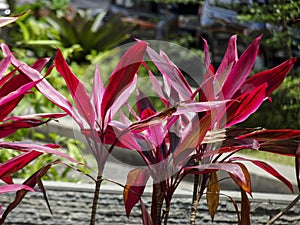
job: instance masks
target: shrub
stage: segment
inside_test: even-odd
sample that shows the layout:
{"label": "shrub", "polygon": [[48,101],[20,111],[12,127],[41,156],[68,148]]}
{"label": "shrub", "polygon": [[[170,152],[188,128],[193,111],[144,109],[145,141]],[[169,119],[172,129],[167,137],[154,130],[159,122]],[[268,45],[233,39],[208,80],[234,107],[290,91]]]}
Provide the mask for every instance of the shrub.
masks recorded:
{"label": "shrub", "polygon": [[[251,181],[249,171],[242,162],[249,161],[281,181],[292,190],[291,182],[265,162],[234,156],[236,152],[245,149],[263,151],[295,157],[297,179],[299,189],[299,143],[294,139],[300,136],[300,130],[267,130],[259,128],[236,128],[232,127],[246,119],[257,110],[260,106],[282,82],[295,63],[295,58],[287,60],[278,66],[249,77],[259,50],[259,42],[261,37],[257,37],[239,58],[237,54],[236,36],[232,36],[228,43],[228,47],[223,60],[216,72],[211,64],[207,43],[204,44],[204,62],[206,70],[202,83],[194,90],[190,86],[179,69],[164,52],[157,53],[145,41],[138,41],[127,50],[113,71],[107,84],[103,82],[99,69],[96,65],[91,93],[87,92],[83,84],[72,71],[59,48],[54,59],[54,67],[63,78],[75,103],[73,104],[50,84],[35,66],[29,66],[18,60],[4,43],[0,46],[7,61],[2,62],[7,66],[10,62],[18,72],[18,76],[27,82],[26,87],[36,87],[42,94],[75,120],[87,141],[97,163],[97,177],[86,174],[95,182],[95,189],[90,224],[95,224],[96,213],[101,185],[105,180],[124,187],[123,198],[124,198],[126,215],[129,216],[133,207],[140,201],[143,224],[167,224],[173,194],[183,178],[189,174],[194,175],[194,186],[190,219],[190,224],[195,224],[198,203],[202,196],[206,195],[210,215],[213,219],[219,202],[220,188],[216,172],[220,170],[227,172],[240,189],[242,198],[240,214],[234,201],[239,224],[250,224],[250,203],[248,197],[251,192]],[[14,201],[3,213],[0,223],[3,223],[8,214],[37,183],[46,197],[41,178],[48,169],[59,161],[53,162],[39,170],[22,185],[11,184],[10,175],[43,153],[52,153],[76,163],[74,159],[51,148],[56,146],[39,146],[32,144],[0,142],[0,147],[15,149],[29,152],[1,164],[1,179],[9,184],[2,187],[1,192],[18,190]],[[119,184],[104,177],[103,172],[108,156],[117,147],[137,151],[145,162],[145,167],[137,168],[129,172],[126,184]],[[156,96],[160,99],[163,107],[160,111],[155,108],[150,99],[138,85],[137,78],[140,66],[146,70]],[[153,184],[151,214],[141,199],[145,186],[151,176]],[[151,71],[145,59],[146,55],[162,77],[162,82]],[[26,118],[26,126],[32,117],[10,117],[14,129],[18,126],[18,122]],[[134,107],[127,103],[132,95],[136,98]],[[0,103],[12,96],[7,97],[2,96]],[[9,103],[10,109],[17,105]],[[50,117],[48,114],[36,118]],[[0,113],[3,118],[8,114]],[[9,74],[2,79],[8,79]],[[124,109],[128,112],[127,116]]]}

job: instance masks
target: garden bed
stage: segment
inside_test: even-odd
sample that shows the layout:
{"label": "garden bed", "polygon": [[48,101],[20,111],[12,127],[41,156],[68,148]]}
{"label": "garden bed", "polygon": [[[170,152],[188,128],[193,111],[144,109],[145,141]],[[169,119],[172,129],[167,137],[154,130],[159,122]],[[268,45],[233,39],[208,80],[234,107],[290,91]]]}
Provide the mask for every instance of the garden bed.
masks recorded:
{"label": "garden bed", "polygon": [[[75,224],[82,225],[88,224],[90,217],[90,212],[94,187],[90,184],[81,184],[54,182],[47,182],[46,180],[45,184],[53,214],[51,215],[43,199],[42,193],[29,193],[22,202],[8,217],[6,223],[8,225],[44,225],[42,224],[55,225],[60,224],[71,225]],[[105,225],[106,224],[142,224],[140,211],[139,207],[134,207],[129,220],[126,216],[123,202],[122,189],[118,187],[106,184],[102,186],[99,211],[97,215],[97,224]],[[251,225],[257,225],[264,224],[273,216],[288,205],[295,197],[294,195],[271,194],[253,193],[253,198],[250,198],[251,204]],[[229,198],[221,195],[220,204],[213,223],[210,218],[207,208],[205,199],[202,199],[198,207],[198,216],[195,224],[215,224],[222,225],[237,224],[237,219],[234,207]],[[182,189],[175,194],[171,205],[170,218],[168,224],[189,224],[189,217],[191,198],[190,192]],[[298,203],[286,214],[277,220],[275,224],[300,224],[300,203]],[[14,194],[9,195],[0,195],[0,200],[5,207],[9,201],[13,199]],[[237,192],[227,192],[224,193],[231,196],[239,203],[241,195]],[[151,201],[150,191],[146,190],[144,201],[148,207]]]}

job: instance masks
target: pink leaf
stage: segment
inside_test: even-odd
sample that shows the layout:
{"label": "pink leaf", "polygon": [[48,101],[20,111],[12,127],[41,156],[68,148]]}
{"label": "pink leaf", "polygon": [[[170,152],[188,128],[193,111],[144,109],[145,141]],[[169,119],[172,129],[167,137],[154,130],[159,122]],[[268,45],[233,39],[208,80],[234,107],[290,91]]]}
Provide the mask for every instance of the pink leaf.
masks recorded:
{"label": "pink leaf", "polygon": [[177,106],[176,107],[176,112],[173,113],[173,115],[178,115],[187,113],[192,112],[199,112],[208,111],[213,109],[218,108],[223,106],[224,110],[227,101],[210,101],[208,102],[201,102],[185,103],[181,103]]}
{"label": "pink leaf", "polygon": [[258,53],[259,47],[259,42],[262,36],[258,36],[245,51],[238,60],[232,69],[225,82],[222,91],[222,93],[225,99],[231,98],[234,94],[240,87],[250,73],[255,62],[256,57]]}
{"label": "pink leaf", "polygon": [[9,56],[6,57],[2,60],[0,62],[0,81],[3,77],[4,72],[5,73],[9,66],[11,61],[11,57]]}
{"label": "pink leaf", "polygon": [[35,192],[33,191],[36,191],[32,188],[28,186],[20,184],[10,184],[8,185],[4,185],[0,186],[0,194],[6,193],[9,192],[15,192],[22,189],[29,191]]}
{"label": "pink leaf", "polygon": [[105,90],[104,87],[100,71],[98,65],[96,65],[94,76],[93,89],[92,87],[91,101],[95,109],[96,115],[97,118],[101,118],[101,102],[103,97],[104,91]]}
{"label": "pink leaf", "polygon": [[183,76],[180,70],[172,63],[170,61],[166,56],[165,54],[161,55],[155,52],[152,48],[148,47],[147,52],[153,62],[162,74],[181,96],[183,101],[190,100],[192,95],[192,91],[186,80]]}
{"label": "pink leaf", "polygon": [[75,75],[71,70],[64,58],[59,48],[57,52],[56,56],[54,60],[57,71],[62,75],[67,85],[71,95],[73,98],[79,112],[84,119],[89,123],[91,127],[93,127],[95,122],[95,110],[92,106],[88,95],[83,84]]}
{"label": "pink leaf", "polygon": [[[186,167],[185,170],[191,170],[190,173],[195,174],[203,174],[208,173],[212,171],[216,171],[220,170],[228,172],[232,176],[240,182],[241,184],[246,186],[247,187],[249,185],[246,177],[243,170],[239,164],[231,163],[214,163],[210,164],[202,164],[204,165]],[[251,189],[247,188],[249,189],[246,189],[250,194],[251,190]]]}
{"label": "pink leaf", "polygon": [[128,85],[132,83],[133,79],[139,68],[144,59],[144,55],[146,50],[147,44],[146,42],[138,42],[130,48],[128,50],[123,56],[114,70],[110,78],[110,81],[107,86],[104,93],[101,105],[101,112],[102,120],[105,120],[106,115],[109,109],[115,102],[117,98],[121,95],[124,88]]}
{"label": "pink leaf", "polygon": [[20,17],[21,16],[17,16],[13,17],[1,17],[0,20],[0,27],[3,27],[18,20]]}
{"label": "pink leaf", "polygon": [[209,70],[211,63],[209,48],[208,44],[206,40],[207,39],[202,38],[202,40],[204,43],[204,62],[206,66],[207,71]]}
{"label": "pink leaf", "polygon": [[[8,118],[4,119],[4,123],[0,124],[0,138],[6,137],[21,128],[26,128],[35,127],[43,124],[48,122],[52,119],[60,118],[61,117],[67,115],[64,113],[51,113],[47,114],[36,114],[21,116],[15,116]],[[50,118],[47,120],[38,120],[41,118]]]}
{"label": "pink leaf", "polygon": [[142,216],[143,225],[153,225],[153,222],[150,215],[149,214],[147,209],[144,203],[142,202],[144,201],[140,201],[141,206]]}
{"label": "pink leaf", "polygon": [[223,83],[219,81],[220,79],[220,75],[223,74],[225,70],[235,64],[238,59],[237,47],[236,42],[237,37],[238,36],[234,35],[229,39],[226,52],[218,69],[216,73],[216,79],[220,82],[218,83]]}
{"label": "pink leaf", "polygon": [[4,148],[16,150],[24,152],[36,151],[42,153],[48,153],[56,155],[64,158],[68,160],[73,163],[78,163],[76,160],[66,154],[52,148],[48,146],[46,146],[35,144],[20,142],[12,142],[14,143],[6,142],[0,142],[0,148]]}

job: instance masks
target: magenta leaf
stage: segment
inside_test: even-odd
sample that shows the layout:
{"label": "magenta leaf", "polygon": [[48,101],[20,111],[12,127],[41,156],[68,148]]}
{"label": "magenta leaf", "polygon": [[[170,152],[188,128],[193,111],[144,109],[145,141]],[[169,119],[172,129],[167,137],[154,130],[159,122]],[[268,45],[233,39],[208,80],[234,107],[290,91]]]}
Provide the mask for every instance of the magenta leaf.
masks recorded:
{"label": "magenta leaf", "polygon": [[84,119],[89,123],[91,127],[93,127],[95,122],[95,110],[92,106],[88,95],[83,84],[75,75],[71,70],[64,58],[59,48],[57,52],[56,56],[54,60],[57,71],[61,74],[64,79],[65,80],[71,95],[73,98],[79,112]]}
{"label": "magenta leaf", "polygon": [[224,98],[227,99],[231,98],[234,94],[240,87],[246,79],[250,73],[254,65],[256,57],[258,53],[259,47],[259,42],[261,38],[261,35],[254,40],[241,56],[233,67],[231,71],[226,80],[222,89],[222,93]]}
{"label": "magenta leaf", "polygon": [[114,104],[116,100],[121,94],[124,88],[131,84],[134,79],[134,77],[144,59],[144,55],[146,50],[147,44],[146,42],[138,42],[127,50],[127,51],[122,57],[118,64],[112,73],[111,78],[110,76],[110,81],[107,86],[103,95],[101,106],[101,112],[102,120],[104,121],[107,113],[110,107]]}

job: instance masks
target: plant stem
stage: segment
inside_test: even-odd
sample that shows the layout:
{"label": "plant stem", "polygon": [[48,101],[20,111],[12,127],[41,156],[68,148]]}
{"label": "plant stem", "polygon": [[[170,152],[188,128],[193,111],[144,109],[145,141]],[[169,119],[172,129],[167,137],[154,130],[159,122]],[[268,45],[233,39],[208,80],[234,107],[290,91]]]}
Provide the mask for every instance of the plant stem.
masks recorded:
{"label": "plant stem", "polygon": [[300,199],[300,194],[298,194],[298,195],[286,208],[282,210],[270,220],[266,223],[266,225],[270,225],[274,223],[277,220],[285,213],[293,207]]}
{"label": "plant stem", "polygon": [[96,219],[97,206],[98,206],[99,197],[101,184],[103,180],[102,178],[102,174],[98,174],[95,186],[95,190],[93,200],[92,210],[91,214],[90,225],[95,225]]}
{"label": "plant stem", "polygon": [[168,201],[170,200],[166,201],[166,208],[164,214],[164,225],[167,225],[169,213],[170,211],[170,201]]}

